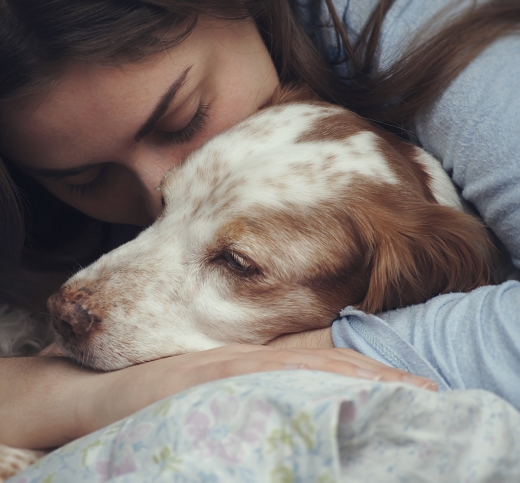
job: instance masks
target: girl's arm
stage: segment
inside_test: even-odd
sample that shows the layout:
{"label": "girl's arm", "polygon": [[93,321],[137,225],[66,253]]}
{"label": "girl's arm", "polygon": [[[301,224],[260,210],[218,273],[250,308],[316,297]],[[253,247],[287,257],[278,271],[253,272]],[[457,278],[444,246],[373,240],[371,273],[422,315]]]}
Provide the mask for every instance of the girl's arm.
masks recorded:
{"label": "girl's arm", "polygon": [[506,37],[494,43],[462,72],[440,97],[433,107],[418,118],[414,128],[423,147],[442,160],[443,167],[461,189],[462,196],[476,207],[486,223],[501,240],[512,255],[513,263],[520,269],[520,98],[518,94],[520,87],[520,34]]}
{"label": "girl's arm", "polygon": [[81,370],[66,359],[46,357],[30,357],[26,358],[0,358],[0,443],[23,448],[44,448],[58,446],[82,435],[78,425],[77,404],[90,379],[96,377],[95,373],[87,370]]}
{"label": "girl's arm", "polygon": [[311,347],[332,342],[337,347],[349,348],[385,364],[434,380],[440,389],[486,389],[502,397],[520,410],[520,282],[510,281],[500,285],[482,287],[469,293],[452,293],[439,296],[425,303],[377,315],[366,314],[350,307],[343,310],[342,315],[333,325],[332,330],[328,329],[286,336],[272,341],[286,347]]}
{"label": "girl's arm", "polygon": [[[49,448],[61,445],[116,421],[156,401],[198,384],[214,380],[248,373],[288,369],[311,369],[338,373],[348,376],[373,380],[395,381],[407,376],[403,371],[393,369],[347,350],[282,350],[269,347],[240,345],[223,347],[207,351],[166,358],[108,373],[101,373],[79,368],[65,358],[45,357],[0,359],[0,443],[23,448]],[[406,382],[422,386],[427,385],[428,381],[423,378],[412,378]]]}
{"label": "girl's arm", "polygon": [[347,308],[343,312],[343,317],[334,323],[332,331],[334,342],[338,347],[349,347],[391,365],[435,380],[441,389],[485,389],[491,391],[507,400],[516,407],[520,407],[520,282],[510,281],[497,286],[482,287],[467,294],[459,293],[441,295],[423,304],[409,307],[375,316]]}

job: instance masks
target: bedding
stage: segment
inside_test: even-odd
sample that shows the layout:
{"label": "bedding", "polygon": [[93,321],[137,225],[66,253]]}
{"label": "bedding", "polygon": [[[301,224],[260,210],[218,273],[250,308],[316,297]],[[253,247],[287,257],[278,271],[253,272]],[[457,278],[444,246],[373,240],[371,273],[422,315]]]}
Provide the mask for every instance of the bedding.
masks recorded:
{"label": "bedding", "polygon": [[520,413],[501,398],[483,390],[458,390],[436,393],[397,383],[378,383],[315,371],[293,370],[253,374],[216,381],[195,387],[156,403],[124,419],[62,447],[51,453],[24,472],[9,480],[10,483],[107,482],[270,482],[274,483],[305,482],[329,483],[342,481],[429,482],[520,481]]}

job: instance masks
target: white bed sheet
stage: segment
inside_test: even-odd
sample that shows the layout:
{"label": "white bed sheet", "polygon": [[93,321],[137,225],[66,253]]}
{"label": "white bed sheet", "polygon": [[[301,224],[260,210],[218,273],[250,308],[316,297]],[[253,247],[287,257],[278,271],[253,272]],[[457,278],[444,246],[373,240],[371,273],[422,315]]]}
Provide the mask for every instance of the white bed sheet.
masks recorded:
{"label": "white bed sheet", "polygon": [[505,401],[485,391],[473,390],[435,393],[396,383],[374,383],[321,372],[295,370],[247,375],[213,382],[193,388],[154,404],[127,418],[58,449],[8,482],[12,483],[131,482],[258,482],[265,483],[362,481],[367,482],[484,482],[520,481],[520,413]]}

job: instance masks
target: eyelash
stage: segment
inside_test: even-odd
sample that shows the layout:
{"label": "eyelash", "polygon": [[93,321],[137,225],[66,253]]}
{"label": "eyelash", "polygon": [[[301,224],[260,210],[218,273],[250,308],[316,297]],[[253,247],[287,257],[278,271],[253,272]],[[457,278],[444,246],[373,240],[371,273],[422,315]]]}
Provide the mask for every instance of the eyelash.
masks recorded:
{"label": "eyelash", "polygon": [[196,113],[187,125],[179,131],[169,132],[164,131],[163,133],[169,143],[181,144],[189,142],[198,132],[202,130],[205,125],[208,115],[209,105],[201,103]]}
{"label": "eyelash", "polygon": [[[173,132],[162,132],[166,137],[168,143],[182,144],[189,142],[198,132],[202,130],[205,125],[208,116],[209,104],[200,104],[198,110],[188,124],[181,130]],[[89,183],[77,185],[69,185],[70,194],[74,196],[87,197],[96,194],[106,182],[108,177],[108,167],[104,166],[97,177]]]}
{"label": "eyelash", "polygon": [[106,182],[108,178],[108,166],[104,165],[102,168],[97,177],[89,183],[76,185],[69,185],[69,188],[71,195],[76,196],[87,197],[96,194],[102,187]]}

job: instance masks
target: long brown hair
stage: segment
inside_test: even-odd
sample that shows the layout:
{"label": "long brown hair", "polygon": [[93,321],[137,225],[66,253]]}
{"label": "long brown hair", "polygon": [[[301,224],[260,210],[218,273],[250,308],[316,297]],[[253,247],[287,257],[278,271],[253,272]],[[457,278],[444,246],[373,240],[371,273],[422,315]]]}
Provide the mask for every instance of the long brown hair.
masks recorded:
{"label": "long brown hair", "polygon": [[[403,127],[439,95],[464,67],[495,39],[518,28],[520,24],[520,7],[517,0],[491,0],[483,4],[474,4],[433,35],[426,36],[417,47],[404,53],[400,60],[384,71],[374,71],[374,59],[384,19],[395,0],[380,0],[354,44],[350,41],[330,0],[322,0],[329,11],[336,38],[338,58],[327,63],[309,36],[319,37],[320,31],[306,32],[298,20],[297,0],[91,0],[0,0],[0,119],[2,106],[37,91],[58,75],[67,62],[78,61],[107,64],[133,62],[182,42],[195,26],[198,16],[203,14],[231,20],[254,19],[275,63],[282,83],[303,82],[324,100],[343,105],[385,126],[396,129]],[[107,248],[109,226],[89,219],[54,199],[5,160],[0,164],[0,298],[16,304],[38,292],[42,280],[21,269],[70,270],[79,263],[85,263]],[[83,239],[86,225],[94,233],[93,250],[80,256],[72,240]],[[348,76],[341,80],[334,71],[334,62],[348,64]],[[308,4],[320,7],[321,1],[315,0]],[[68,223],[56,222],[66,216]]]}

